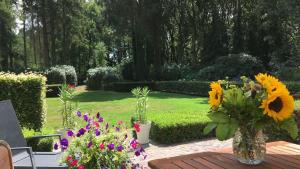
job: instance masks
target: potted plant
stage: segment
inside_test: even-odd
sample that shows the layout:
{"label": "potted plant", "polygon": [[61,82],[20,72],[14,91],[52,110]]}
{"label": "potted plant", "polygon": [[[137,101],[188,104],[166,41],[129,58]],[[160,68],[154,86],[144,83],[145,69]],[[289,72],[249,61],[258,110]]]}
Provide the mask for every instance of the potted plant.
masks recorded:
{"label": "potted plant", "polygon": [[136,105],[136,109],[134,117],[135,122],[134,125],[135,131],[136,129],[137,138],[140,144],[145,144],[149,143],[149,135],[151,126],[151,122],[147,120],[147,105],[149,90],[147,87],[142,88],[138,87],[132,90],[132,94],[136,97],[137,100]]}
{"label": "potted plant", "polygon": [[[102,118],[99,112],[96,116],[90,116],[87,114],[84,115],[78,114],[78,117],[81,119],[83,126],[77,128],[73,130],[67,130],[67,137],[62,139],[54,145],[54,149],[58,149],[60,147],[65,151],[64,155],[62,158],[62,163],[66,165],[71,169],[118,169],[129,169],[141,167],[138,161],[142,162],[146,157],[143,147],[134,139],[127,136],[128,132],[124,123],[120,122],[115,126],[111,126],[103,120],[103,116]],[[134,154],[134,158],[131,157],[131,154]]]}
{"label": "potted plant", "polygon": [[294,139],[298,137],[298,131],[297,124],[293,116],[294,108],[294,100],[293,98],[284,84],[274,77],[269,75],[261,73],[255,76],[256,82],[245,77],[241,77],[243,84],[234,84],[224,81],[212,82],[210,86],[212,90],[209,93],[209,103],[211,107],[211,111],[209,113],[209,118],[213,121],[204,128],[204,135],[215,129],[216,137],[220,140],[225,140],[233,137],[233,151],[234,155],[239,162],[250,165],[256,165],[262,162],[266,153],[266,138],[263,132],[267,129],[274,129],[276,128],[286,130],[290,135]]}

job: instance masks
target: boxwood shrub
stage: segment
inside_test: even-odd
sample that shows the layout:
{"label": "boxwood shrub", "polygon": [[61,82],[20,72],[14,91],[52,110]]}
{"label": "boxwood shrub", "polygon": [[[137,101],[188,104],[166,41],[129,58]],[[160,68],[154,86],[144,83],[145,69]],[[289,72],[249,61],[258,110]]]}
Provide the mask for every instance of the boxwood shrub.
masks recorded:
{"label": "boxwood shrub", "polygon": [[53,146],[54,140],[53,138],[32,138],[28,137],[30,138],[26,138],[27,144],[30,148],[31,146],[33,150],[35,152],[51,152],[53,150]]}
{"label": "boxwood shrub", "polygon": [[211,82],[199,81],[163,81],[159,82],[156,82],[156,89],[160,91],[177,93],[184,94],[195,95],[204,96],[204,97],[208,96],[208,92],[210,89],[209,85],[210,83]]}
{"label": "boxwood shrub", "polygon": [[152,122],[150,134],[150,138],[154,141],[163,144],[167,144],[178,143],[197,139],[201,139],[214,136],[214,132],[208,135],[203,135],[203,130],[206,125],[210,122],[209,118],[207,117],[207,113],[201,112],[193,112],[189,113],[187,112],[183,113],[179,113],[167,112],[169,113],[150,114],[149,118]]}
{"label": "boxwood shrub", "polygon": [[99,67],[97,68],[89,69],[87,73],[87,85],[88,89],[94,90],[103,89],[104,84],[106,84],[118,81],[122,78],[121,77],[119,72],[116,68],[110,67]]}
{"label": "boxwood shrub", "polygon": [[17,75],[15,74],[5,73],[1,72],[0,75],[0,100],[5,100],[10,99],[14,107],[17,116],[21,126],[27,128],[36,130],[40,130],[43,126],[45,120],[46,114],[46,102],[45,98],[46,94],[46,78],[42,75],[30,73]]}
{"label": "boxwood shrub", "polygon": [[57,65],[53,67],[52,66],[49,70],[48,69],[46,73],[47,79],[47,84],[61,84],[65,83],[75,85],[77,85],[77,75],[74,67],[73,66],[65,65]]}

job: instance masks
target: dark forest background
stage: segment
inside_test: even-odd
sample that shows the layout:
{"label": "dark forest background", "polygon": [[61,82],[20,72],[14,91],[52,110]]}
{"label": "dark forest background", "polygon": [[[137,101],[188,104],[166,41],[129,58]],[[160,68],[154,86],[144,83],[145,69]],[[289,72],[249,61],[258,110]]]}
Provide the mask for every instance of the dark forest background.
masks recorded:
{"label": "dark forest background", "polygon": [[262,65],[265,71],[276,71],[291,68],[298,69],[300,64],[300,0],[294,0],[88,0],[0,0],[0,71],[7,71],[20,72],[27,69],[34,70],[44,70],[55,65],[71,65],[75,67],[78,74],[84,76],[88,69],[101,66],[114,66],[122,64],[130,65],[131,79],[138,80],[161,79],[164,65],[187,65],[194,73],[205,68],[207,72],[233,54],[244,54],[241,56],[250,56]]}

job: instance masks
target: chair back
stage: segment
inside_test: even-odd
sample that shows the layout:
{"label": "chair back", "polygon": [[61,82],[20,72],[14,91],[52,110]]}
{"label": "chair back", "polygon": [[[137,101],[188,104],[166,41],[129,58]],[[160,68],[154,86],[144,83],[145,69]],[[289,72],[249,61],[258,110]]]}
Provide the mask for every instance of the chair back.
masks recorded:
{"label": "chair back", "polygon": [[[25,147],[27,146],[26,141],[22,133],[22,131],[18,120],[14,109],[12,104],[10,100],[3,100],[5,101],[0,101],[0,140],[4,140],[5,141],[12,147]],[[17,152],[13,152],[13,154],[19,153]]]}
{"label": "chair back", "polygon": [[12,154],[10,148],[11,147],[7,144],[8,143],[2,140],[0,140],[0,163],[1,169],[14,169],[12,159]]}

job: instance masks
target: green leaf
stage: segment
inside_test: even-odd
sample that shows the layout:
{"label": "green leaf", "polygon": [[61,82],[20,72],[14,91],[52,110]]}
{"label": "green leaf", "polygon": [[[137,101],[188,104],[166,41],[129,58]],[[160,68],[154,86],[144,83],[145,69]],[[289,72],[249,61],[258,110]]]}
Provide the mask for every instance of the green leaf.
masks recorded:
{"label": "green leaf", "polygon": [[232,137],[238,128],[239,126],[238,121],[235,119],[230,119],[229,126],[229,132],[228,137]]}
{"label": "green leaf", "polygon": [[222,141],[228,139],[229,137],[228,138],[229,134],[229,124],[225,123],[226,124],[218,124],[216,130],[216,136],[218,139],[218,140]]}
{"label": "green leaf", "polygon": [[229,118],[226,114],[217,112],[216,113],[212,113],[207,116],[214,122],[217,123],[228,123],[229,119]]}
{"label": "green leaf", "polygon": [[293,139],[296,139],[298,136],[298,128],[297,123],[294,118],[290,118],[286,120],[285,120],[281,123],[280,127],[288,132]]}
{"label": "green leaf", "polygon": [[212,131],[213,129],[217,127],[217,124],[215,123],[209,123],[203,130],[203,134],[206,135]]}

